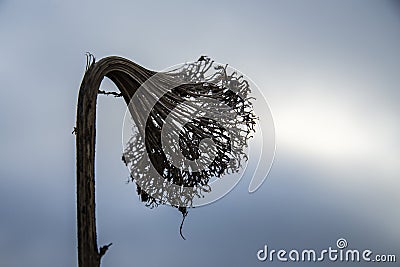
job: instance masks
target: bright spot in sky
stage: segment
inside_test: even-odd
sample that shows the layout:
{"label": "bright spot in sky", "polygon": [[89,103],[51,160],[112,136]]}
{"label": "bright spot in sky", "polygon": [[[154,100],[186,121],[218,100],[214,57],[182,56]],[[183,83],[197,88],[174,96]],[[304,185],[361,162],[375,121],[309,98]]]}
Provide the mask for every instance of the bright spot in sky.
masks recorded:
{"label": "bright spot in sky", "polygon": [[380,132],[372,122],[368,120],[368,114],[360,114],[357,110],[369,110],[365,108],[361,109],[349,104],[349,101],[342,101],[333,95],[324,95],[321,91],[316,91],[311,94],[299,94],[290,99],[286,99],[284,105],[274,112],[274,116],[277,134],[277,145],[285,149],[289,149],[293,152],[322,159],[342,161],[340,160],[353,160],[370,158],[379,153],[382,148],[384,141],[379,134]]}

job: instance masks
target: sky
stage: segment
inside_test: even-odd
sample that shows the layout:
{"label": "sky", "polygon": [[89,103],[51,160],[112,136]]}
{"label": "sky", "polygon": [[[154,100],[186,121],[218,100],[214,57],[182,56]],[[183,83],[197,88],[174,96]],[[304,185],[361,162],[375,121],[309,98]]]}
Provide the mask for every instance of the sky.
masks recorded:
{"label": "sky", "polygon": [[[400,261],[400,211],[398,207],[400,183],[400,123],[398,115],[400,111],[400,4],[394,1],[207,1],[203,2],[173,1],[152,1],[147,3],[131,1],[36,1],[0,0],[0,180],[0,266],[77,266],[76,238],[75,137],[72,133],[75,122],[78,89],[85,70],[85,52],[90,51],[98,59],[111,55],[123,56],[149,69],[160,70],[207,55],[219,62],[229,64],[251,78],[267,99],[274,119],[276,139],[276,154],[272,168],[264,184],[253,194],[247,193],[250,177],[244,177],[227,196],[211,204],[191,210],[184,226],[185,241],[179,236],[180,212],[170,207],[147,208],[139,201],[133,184],[126,184],[130,173],[121,161],[122,147],[122,128],[125,106],[122,100],[100,95],[98,105],[96,163],[96,189],[98,245],[114,243],[102,261],[102,266],[247,266],[284,265],[278,262],[259,262],[255,254],[266,245],[275,249],[325,249],[336,244],[336,239],[345,238],[352,249],[369,249],[378,254],[395,254]],[[321,266],[350,266],[350,263],[324,261]],[[370,263],[369,266],[395,266],[399,263]],[[113,89],[112,83],[106,79],[100,88]],[[309,265],[292,261],[291,265]]]}

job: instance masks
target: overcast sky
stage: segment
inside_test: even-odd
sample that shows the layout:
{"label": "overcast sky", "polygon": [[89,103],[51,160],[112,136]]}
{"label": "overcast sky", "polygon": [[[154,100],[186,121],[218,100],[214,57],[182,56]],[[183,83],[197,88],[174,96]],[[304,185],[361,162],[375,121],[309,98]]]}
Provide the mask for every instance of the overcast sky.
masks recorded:
{"label": "overcast sky", "polygon": [[[203,53],[222,63],[227,63],[243,72],[255,82],[268,100],[274,118],[277,148],[275,161],[267,180],[254,195],[246,192],[251,177],[245,177],[231,193],[213,204],[191,210],[184,226],[186,242],[179,237],[180,214],[176,209],[161,207],[151,210],[139,202],[133,184],[126,184],[129,173],[121,161],[122,145],[121,136],[125,105],[121,99],[101,95],[98,105],[98,128],[96,162],[96,179],[98,238],[99,244],[114,243],[103,259],[103,266],[264,266],[272,263],[257,261],[256,252],[266,244],[273,249],[324,249],[335,245],[337,238],[346,238],[351,248],[369,249],[376,253],[396,254],[400,261],[400,211],[398,207],[400,200],[400,102],[400,5],[394,1],[211,1],[207,2],[165,1],[150,1],[146,4],[132,1],[34,1],[0,0],[0,180],[0,266],[17,266],[64,267],[77,265],[76,245],[75,180],[75,137],[71,132],[75,124],[77,93],[85,68],[85,52],[90,50],[98,59],[110,55],[121,55],[153,70],[160,70],[179,63],[195,60]],[[112,89],[112,84],[106,80],[101,88]],[[344,263],[325,263],[330,266],[340,266]],[[388,263],[377,266],[396,266]]]}

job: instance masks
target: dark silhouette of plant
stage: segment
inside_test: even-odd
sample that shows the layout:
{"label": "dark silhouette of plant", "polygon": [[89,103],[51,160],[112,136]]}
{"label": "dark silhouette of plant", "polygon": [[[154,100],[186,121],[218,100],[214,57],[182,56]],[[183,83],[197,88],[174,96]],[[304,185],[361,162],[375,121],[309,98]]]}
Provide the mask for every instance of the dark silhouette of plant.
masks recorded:
{"label": "dark silhouette of plant", "polygon": [[[250,89],[246,81],[235,73],[227,74],[227,66],[216,65],[207,57],[201,56],[198,61],[167,72],[156,72],[148,70],[126,59],[119,57],[108,57],[96,62],[92,54],[87,54],[87,68],[79,92],[77,112],[77,124],[75,128],[77,156],[77,213],[78,235],[78,261],[80,267],[89,267],[100,266],[100,260],[112,243],[98,249],[95,216],[95,182],[94,175],[96,103],[98,94],[107,94],[123,97],[137,129],[125,148],[122,158],[125,164],[129,167],[132,181],[136,183],[138,195],[150,208],[164,203],[178,208],[184,219],[195,198],[201,198],[211,190],[210,182],[214,179],[219,179],[226,174],[237,172],[247,158],[244,149],[254,129],[255,118],[249,96]],[[107,77],[115,83],[121,93],[99,91],[103,77]]]}
{"label": "dark silhouette of plant", "polygon": [[[139,96],[147,99],[156,97],[153,107],[147,107],[150,111],[147,118],[133,120],[140,130],[135,131],[124,152],[123,161],[131,169],[131,179],[136,182],[137,191],[142,201],[151,208],[163,204],[169,204],[178,208],[185,219],[188,211],[186,207],[191,207],[193,198],[202,196],[211,190],[209,183],[211,178],[220,178],[228,173],[237,172],[247,157],[244,149],[247,145],[247,141],[254,129],[255,119],[248,96],[250,89],[246,80],[234,73],[228,75],[226,66],[217,65],[207,57],[201,56],[197,62],[186,64],[182,67],[152,77],[150,91],[159,91],[164,92],[161,97],[148,95]],[[176,151],[181,151],[183,158],[176,160]],[[140,105],[133,100],[130,104],[132,109]],[[202,143],[206,139],[212,140],[212,144]],[[169,85],[170,91],[165,89],[165,84]],[[168,119],[173,122],[166,126]],[[206,150],[207,146],[212,152]]]}

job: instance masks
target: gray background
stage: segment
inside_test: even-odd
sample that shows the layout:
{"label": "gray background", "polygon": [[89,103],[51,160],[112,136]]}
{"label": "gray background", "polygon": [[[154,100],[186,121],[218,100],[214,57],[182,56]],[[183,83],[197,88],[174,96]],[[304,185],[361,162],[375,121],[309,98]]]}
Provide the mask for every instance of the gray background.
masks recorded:
{"label": "gray background", "polygon": [[[280,264],[256,261],[256,252],[266,244],[273,249],[322,249],[333,246],[338,238],[346,237],[350,248],[369,249],[377,253],[399,254],[400,242],[399,180],[400,166],[399,120],[400,20],[400,4],[394,1],[228,1],[222,2],[150,1],[146,3],[130,1],[16,1],[0,0],[0,180],[0,266],[76,266],[75,185],[75,136],[71,134],[75,121],[77,94],[85,65],[84,53],[89,50],[99,58],[109,55],[122,55],[150,69],[160,70],[178,63],[195,60],[204,53],[218,61],[230,64],[252,78],[267,98],[274,116],[277,140],[276,158],[268,179],[256,193],[248,195],[247,188],[251,177],[245,177],[230,194],[213,204],[192,210],[184,225],[185,241],[178,234],[181,217],[177,210],[167,207],[150,210],[138,201],[134,185],[125,183],[129,174],[120,159],[122,151],[121,133],[125,106],[122,100],[104,96],[100,97],[98,109],[98,129],[96,162],[98,235],[99,244],[114,243],[103,260],[103,266],[270,266]],[[348,266],[352,264],[324,262],[328,266]],[[104,81],[102,89],[114,89],[109,81]],[[387,263],[375,266],[399,266]]]}

